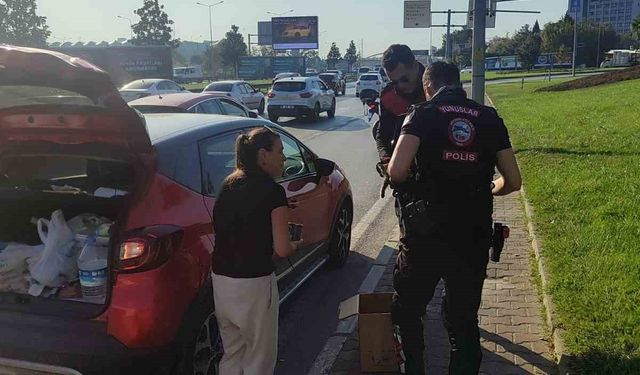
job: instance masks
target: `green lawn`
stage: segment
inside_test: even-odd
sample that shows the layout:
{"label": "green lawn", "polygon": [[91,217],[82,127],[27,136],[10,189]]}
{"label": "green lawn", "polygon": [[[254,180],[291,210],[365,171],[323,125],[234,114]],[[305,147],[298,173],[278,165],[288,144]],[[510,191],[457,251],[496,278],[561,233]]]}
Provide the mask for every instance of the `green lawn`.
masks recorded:
{"label": "green lawn", "polygon": [[551,276],[549,290],[558,310],[559,322],[566,331],[565,340],[569,351],[577,356],[578,374],[640,374],[640,80],[559,93],[532,93],[534,89],[550,83],[528,83],[522,91],[519,85],[491,85],[487,90],[506,122],[523,172],[524,183],[535,212],[534,220],[543,243],[543,251]]}

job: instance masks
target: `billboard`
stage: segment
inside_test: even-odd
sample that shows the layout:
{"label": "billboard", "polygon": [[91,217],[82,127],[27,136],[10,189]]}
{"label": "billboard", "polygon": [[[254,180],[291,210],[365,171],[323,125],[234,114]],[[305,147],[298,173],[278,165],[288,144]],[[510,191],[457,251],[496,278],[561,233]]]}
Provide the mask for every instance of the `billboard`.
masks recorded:
{"label": "billboard", "polygon": [[262,22],[258,22],[258,45],[265,46],[263,45],[273,46],[272,35],[272,26],[271,22],[267,21]]}
{"label": "billboard", "polygon": [[[539,69],[558,67],[570,67],[572,64],[572,57],[570,53],[563,54],[557,53],[543,53],[538,56],[537,62],[533,67]],[[499,56],[497,57],[490,57],[486,58],[485,66],[487,70],[513,70],[522,69],[522,65],[517,56]]]}
{"label": "billboard", "polygon": [[318,40],[318,16],[311,16],[309,17],[274,17],[271,22],[272,28],[272,35],[273,47],[275,50],[298,49],[318,49],[319,45]]}
{"label": "billboard", "polygon": [[238,72],[239,78],[246,80],[253,80],[270,78],[274,78],[276,74],[287,72],[296,72],[304,75],[306,69],[304,57],[275,56],[255,57],[244,56],[246,57],[241,57]]}
{"label": "billboard", "polygon": [[81,58],[94,64],[109,73],[112,81],[118,87],[133,80],[147,78],[160,78],[173,79],[173,68],[171,47],[167,46],[114,46],[110,47],[74,47],[53,49],[71,56]]}

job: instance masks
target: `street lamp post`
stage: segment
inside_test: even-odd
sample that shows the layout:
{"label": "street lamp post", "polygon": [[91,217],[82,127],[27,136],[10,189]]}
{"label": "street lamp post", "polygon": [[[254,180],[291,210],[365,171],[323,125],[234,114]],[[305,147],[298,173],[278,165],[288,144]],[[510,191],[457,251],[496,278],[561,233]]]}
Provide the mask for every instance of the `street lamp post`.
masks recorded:
{"label": "street lamp post", "polygon": [[128,20],[130,25],[130,36],[132,40],[133,38],[133,31],[132,20],[130,18],[118,15],[117,18]]}
{"label": "street lamp post", "polygon": [[575,9],[574,28],[573,53],[572,60],[573,58],[572,67],[572,76],[575,77],[576,75],[576,61],[577,53],[578,37],[577,32],[578,34],[578,8],[576,5]]}
{"label": "street lamp post", "polygon": [[278,13],[276,12],[267,11],[266,13],[271,15],[280,16],[290,13],[294,12],[293,8],[292,10],[291,8],[290,10],[283,12]]}
{"label": "street lamp post", "polygon": [[198,2],[195,4],[202,6],[207,7],[209,12],[210,35],[210,48],[209,52],[210,62],[210,74],[211,76],[210,78],[212,81],[213,77],[213,49],[212,51],[213,45],[213,41],[212,20],[212,15],[211,10],[213,7],[221,4],[225,2],[223,0],[213,4],[206,4]]}

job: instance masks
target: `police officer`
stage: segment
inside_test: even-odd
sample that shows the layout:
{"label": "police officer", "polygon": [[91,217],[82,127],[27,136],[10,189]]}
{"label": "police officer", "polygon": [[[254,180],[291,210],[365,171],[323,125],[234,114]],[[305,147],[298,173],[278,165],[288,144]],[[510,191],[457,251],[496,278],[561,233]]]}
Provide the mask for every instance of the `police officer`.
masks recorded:
{"label": "police officer", "polygon": [[[428,101],[413,107],[405,120],[388,169],[392,183],[406,184],[410,187],[412,199],[401,208],[401,220],[406,227],[394,273],[395,292],[392,309],[392,319],[399,328],[407,360],[407,374],[424,374],[424,343],[422,317],[440,279],[444,279],[443,319],[449,334],[451,349],[449,374],[478,374],[482,356],[477,317],[488,260],[492,229],[493,196],[509,194],[520,189],[521,178],[505,125],[495,110],[467,99],[461,85],[459,70],[454,64],[437,61],[427,67],[423,79],[423,87]],[[495,166],[502,176],[493,181]]]}
{"label": "police officer", "polygon": [[373,132],[381,163],[387,165],[391,158],[395,141],[397,141],[404,118],[411,105],[425,102],[425,96],[422,86],[422,77],[426,68],[415,59],[414,54],[408,46],[399,44],[393,44],[383,53],[382,64],[391,83],[382,90],[380,101],[380,122],[374,126]]}

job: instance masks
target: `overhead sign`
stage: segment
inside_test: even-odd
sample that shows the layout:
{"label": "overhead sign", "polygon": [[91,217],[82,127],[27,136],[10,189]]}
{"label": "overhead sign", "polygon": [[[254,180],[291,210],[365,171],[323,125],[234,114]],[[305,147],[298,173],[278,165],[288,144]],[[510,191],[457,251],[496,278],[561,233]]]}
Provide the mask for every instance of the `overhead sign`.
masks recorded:
{"label": "overhead sign", "polygon": [[417,1],[413,0],[411,1],[404,1],[404,28],[430,28],[432,23],[431,20],[431,0],[421,1]]}
{"label": "overhead sign", "polygon": [[[487,4],[486,24],[485,28],[495,28],[496,22],[496,18],[497,0],[486,0]],[[469,28],[473,28],[474,10],[474,0],[469,0],[469,10],[467,18],[467,25]]]}
{"label": "overhead sign", "polygon": [[272,38],[274,50],[301,49],[318,49],[319,45],[318,38],[318,16],[310,16],[308,17],[274,17],[271,22],[272,28]]}

